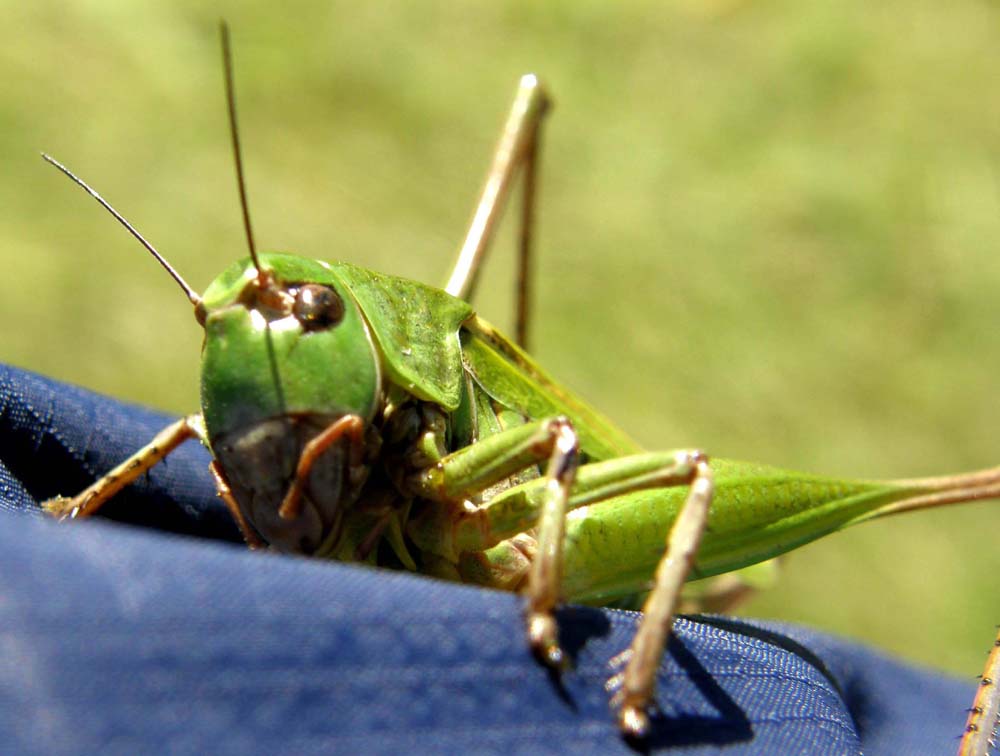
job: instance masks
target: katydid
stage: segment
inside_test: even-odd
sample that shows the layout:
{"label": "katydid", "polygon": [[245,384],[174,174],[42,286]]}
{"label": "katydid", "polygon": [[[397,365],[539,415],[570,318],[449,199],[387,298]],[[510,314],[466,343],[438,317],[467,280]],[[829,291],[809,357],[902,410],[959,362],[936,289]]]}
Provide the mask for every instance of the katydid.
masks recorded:
{"label": "katydid", "polygon": [[[685,580],[731,572],[764,561],[854,523],[890,514],[1000,496],[1000,468],[947,477],[889,481],[842,480],[709,457],[700,450],[648,452],[543,370],[524,350],[528,329],[528,279],[538,146],[549,99],[535,76],[523,77],[458,262],[444,290],[348,264],[256,251],[249,215],[236,120],[228,32],[222,27],[227,99],[249,257],[231,265],[199,296],[116,210],[61,164],[45,156],[117,217],[174,277],[192,303],[205,337],[202,353],[201,412],[172,423],[143,448],[77,496],[46,501],[46,510],[58,517],[86,517],[188,439],[197,438],[210,449],[217,490],[251,546],[398,568],[525,594],[528,644],[542,662],[557,669],[565,663],[553,610],[560,601],[606,604],[647,593],[642,622],[631,647],[612,661],[625,667],[609,680],[621,730],[629,738],[647,734],[656,673]],[[517,341],[512,341],[478,315],[469,301],[507,195],[519,172],[523,177]],[[995,699],[982,701],[983,711],[996,709]]]}

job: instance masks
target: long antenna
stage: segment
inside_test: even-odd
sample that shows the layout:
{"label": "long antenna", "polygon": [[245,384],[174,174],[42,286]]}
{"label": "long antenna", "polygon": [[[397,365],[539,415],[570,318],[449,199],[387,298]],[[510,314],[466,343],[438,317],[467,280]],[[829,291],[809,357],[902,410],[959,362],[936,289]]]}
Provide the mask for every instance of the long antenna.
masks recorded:
{"label": "long antenna", "polygon": [[258,258],[250,219],[237,121],[232,55],[229,29],[227,23],[222,19],[220,26],[225,82],[231,137],[237,175],[238,187],[246,236],[250,255],[257,270],[262,283],[265,275]]}
{"label": "long antenna", "polygon": [[109,212],[147,249],[183,290],[188,298],[196,307],[201,304],[201,299],[179,274],[155,248],[152,244],[143,237],[132,224],[128,221],[92,188],[61,163],[45,153],[41,153],[42,158],[58,169],[86,191]]}

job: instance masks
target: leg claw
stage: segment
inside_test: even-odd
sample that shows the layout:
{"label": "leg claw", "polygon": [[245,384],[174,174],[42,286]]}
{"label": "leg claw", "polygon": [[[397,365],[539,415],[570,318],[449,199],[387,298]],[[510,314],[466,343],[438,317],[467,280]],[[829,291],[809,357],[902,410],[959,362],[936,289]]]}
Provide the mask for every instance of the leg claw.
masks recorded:
{"label": "leg claw", "polygon": [[618,716],[619,726],[623,734],[626,738],[633,739],[640,739],[645,738],[649,730],[649,715],[641,708],[630,704],[622,707]]}
{"label": "leg claw", "polygon": [[49,515],[57,519],[62,520],[68,518],[75,518],[78,511],[79,507],[74,504],[74,499],[67,497],[57,496],[42,503],[41,508]]}
{"label": "leg claw", "polygon": [[554,617],[547,614],[537,613],[529,616],[528,623],[528,640],[535,656],[548,667],[559,670],[565,666],[566,658],[558,644],[557,635],[557,625]]}

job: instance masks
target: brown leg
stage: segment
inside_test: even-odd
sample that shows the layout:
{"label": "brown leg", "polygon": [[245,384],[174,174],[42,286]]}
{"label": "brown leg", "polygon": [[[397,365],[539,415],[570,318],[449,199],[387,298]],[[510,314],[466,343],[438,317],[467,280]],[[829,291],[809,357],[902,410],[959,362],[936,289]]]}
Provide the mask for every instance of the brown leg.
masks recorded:
{"label": "brown leg", "polygon": [[217,461],[213,460],[209,465],[209,469],[215,481],[218,496],[222,499],[241,532],[247,545],[251,550],[255,550],[266,547],[266,543],[260,539],[256,532],[247,522]]}
{"label": "brown leg", "polygon": [[998,633],[986,664],[974,702],[969,714],[958,752],[958,756],[988,756],[997,745],[998,724],[1000,724],[1000,633]]}
{"label": "brown leg", "polygon": [[655,677],[671,628],[682,586],[694,562],[705,528],[713,490],[712,474],[706,458],[702,458],[697,463],[687,500],[667,539],[667,550],[657,568],[654,586],[643,608],[644,615],[630,648],[618,657],[615,663],[628,662],[625,671],[609,680],[609,690],[620,686],[615,695],[615,703],[620,705],[619,725],[625,735],[631,737],[642,737],[647,733],[649,724],[647,711],[654,693]]}
{"label": "brown leg", "polygon": [[[343,436],[348,434],[352,439],[351,448],[360,453],[364,427],[363,419],[355,415],[347,415],[332,423],[317,436],[306,444],[300,456],[295,476],[278,511],[280,516],[285,519],[292,519],[299,514],[302,491],[306,480],[313,465],[320,455]],[[355,464],[361,460],[353,460]]]}
{"label": "brown leg", "polygon": [[731,613],[761,590],[769,588],[776,584],[780,576],[782,555],[736,571],[717,576],[708,580],[700,591],[690,592],[690,584],[686,589],[676,613]]}
{"label": "brown leg", "polygon": [[496,150],[482,194],[454,268],[445,289],[449,294],[467,300],[473,295],[482,263],[500,217],[511,185],[520,167],[524,165],[524,183],[519,242],[517,321],[517,342],[526,349],[529,302],[530,255],[533,228],[538,146],[542,120],[552,102],[536,77],[529,74],[521,78],[516,97]]}
{"label": "brown leg", "polygon": [[51,515],[60,519],[92,516],[111,498],[127,485],[134,481],[167,456],[184,441],[200,435],[200,416],[193,415],[181,419],[164,428],[149,443],[75,497],[57,497],[42,503],[43,509]]}
{"label": "brown leg", "polygon": [[567,503],[576,472],[578,459],[578,438],[568,420],[560,419],[553,435],[549,464],[546,473],[546,495],[537,530],[538,547],[529,573],[526,593],[528,601],[527,624],[529,643],[537,657],[550,666],[557,667],[563,665],[563,655],[558,643],[558,630],[554,614],[555,607],[558,602],[561,583],[562,552],[565,530]]}

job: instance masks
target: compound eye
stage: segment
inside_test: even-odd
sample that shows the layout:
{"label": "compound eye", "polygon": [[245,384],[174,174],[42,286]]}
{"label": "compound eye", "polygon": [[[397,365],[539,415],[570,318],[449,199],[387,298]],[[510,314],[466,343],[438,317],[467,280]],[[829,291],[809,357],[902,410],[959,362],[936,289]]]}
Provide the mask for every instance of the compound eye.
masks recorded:
{"label": "compound eye", "polygon": [[314,284],[305,284],[296,291],[293,313],[306,331],[324,330],[334,326],[342,320],[345,310],[343,301],[335,290],[326,286]]}

